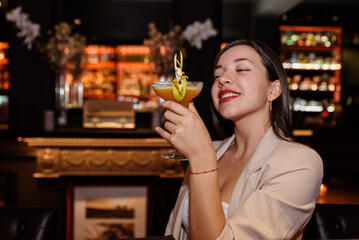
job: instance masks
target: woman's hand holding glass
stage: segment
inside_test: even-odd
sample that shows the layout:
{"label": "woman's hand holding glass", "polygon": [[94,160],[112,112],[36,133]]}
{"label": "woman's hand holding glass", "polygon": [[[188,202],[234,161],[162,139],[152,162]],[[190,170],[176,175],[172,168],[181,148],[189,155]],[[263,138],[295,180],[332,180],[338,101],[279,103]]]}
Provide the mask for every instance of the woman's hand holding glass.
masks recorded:
{"label": "woman's hand holding glass", "polygon": [[[189,160],[192,171],[201,171],[209,168],[208,158],[213,158],[215,153],[211,139],[205,125],[197,111],[193,103],[190,103],[189,108],[186,108],[179,104],[173,101],[166,101],[161,104],[162,108],[166,110],[164,114],[165,123],[164,126],[165,130],[159,127],[155,128],[159,135],[167,141]],[[212,164],[216,165],[216,161]]]}

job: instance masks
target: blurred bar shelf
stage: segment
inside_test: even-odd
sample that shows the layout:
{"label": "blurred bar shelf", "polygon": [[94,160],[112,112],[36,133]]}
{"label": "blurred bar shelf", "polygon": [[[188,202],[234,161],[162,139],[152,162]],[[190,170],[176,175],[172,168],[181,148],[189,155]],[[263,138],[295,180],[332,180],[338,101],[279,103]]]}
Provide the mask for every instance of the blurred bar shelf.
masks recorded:
{"label": "blurred bar shelf", "polygon": [[294,130],[303,129],[310,130],[314,135],[318,128],[326,128],[326,131],[333,132],[338,123],[338,117],[342,111],[341,100],[341,81],[342,59],[342,51],[341,47],[342,41],[342,27],[312,26],[279,25],[280,37],[280,56],[287,75],[291,98],[292,117],[294,126]]}

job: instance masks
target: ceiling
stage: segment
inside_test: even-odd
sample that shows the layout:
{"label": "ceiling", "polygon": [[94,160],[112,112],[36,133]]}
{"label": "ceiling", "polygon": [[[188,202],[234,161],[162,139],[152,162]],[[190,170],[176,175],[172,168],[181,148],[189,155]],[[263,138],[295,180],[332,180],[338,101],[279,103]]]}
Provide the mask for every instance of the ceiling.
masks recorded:
{"label": "ceiling", "polygon": [[257,16],[279,16],[289,11],[295,7],[296,6],[302,3],[309,4],[324,4],[331,3],[349,5],[354,4],[359,5],[359,1],[357,0],[222,0],[225,2],[251,2],[254,6],[254,14]]}
{"label": "ceiling", "polygon": [[282,14],[290,10],[296,6],[300,3],[304,1],[305,0],[256,0],[254,1],[255,5],[254,11],[255,15],[261,15],[259,16],[266,15],[273,15],[277,16]]}

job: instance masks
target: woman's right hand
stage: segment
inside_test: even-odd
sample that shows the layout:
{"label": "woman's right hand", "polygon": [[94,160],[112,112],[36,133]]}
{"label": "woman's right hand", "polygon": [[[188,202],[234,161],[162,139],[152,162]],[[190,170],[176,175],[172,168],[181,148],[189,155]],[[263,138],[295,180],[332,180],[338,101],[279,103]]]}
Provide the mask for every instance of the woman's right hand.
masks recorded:
{"label": "woman's right hand", "polygon": [[[188,109],[173,101],[165,101],[160,106],[166,110],[164,114],[165,122],[164,126],[167,131],[160,128],[156,128],[157,133],[166,140],[182,154],[186,156],[190,163],[191,167],[198,169],[198,171],[202,171],[207,170],[209,164],[210,165],[217,166],[216,157],[211,138],[206,127],[192,102],[190,104]],[[212,164],[208,163],[212,162]]]}

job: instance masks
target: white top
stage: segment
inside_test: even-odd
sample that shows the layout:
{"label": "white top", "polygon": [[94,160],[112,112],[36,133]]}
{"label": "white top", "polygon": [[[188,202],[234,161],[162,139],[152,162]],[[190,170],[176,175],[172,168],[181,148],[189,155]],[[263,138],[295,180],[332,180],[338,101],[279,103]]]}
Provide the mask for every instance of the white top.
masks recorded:
{"label": "white top", "polygon": [[[189,236],[189,199],[188,195],[186,199],[185,199],[183,211],[182,216],[182,225],[184,228],[188,236]],[[225,217],[227,219],[229,204],[225,202],[222,202],[222,205]]]}

